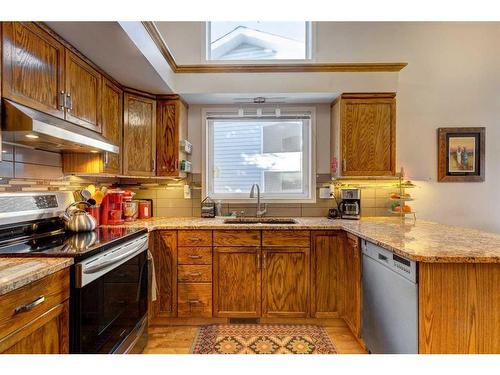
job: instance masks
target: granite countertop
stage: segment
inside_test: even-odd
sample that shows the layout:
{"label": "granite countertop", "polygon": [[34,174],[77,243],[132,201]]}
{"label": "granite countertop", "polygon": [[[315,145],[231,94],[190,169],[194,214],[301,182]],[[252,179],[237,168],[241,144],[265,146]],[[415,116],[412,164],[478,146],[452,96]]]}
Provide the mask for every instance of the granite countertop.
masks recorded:
{"label": "granite countertop", "polygon": [[56,272],[73,264],[73,258],[0,258],[0,295],[2,295],[43,278],[44,277]]}
{"label": "granite countertop", "polygon": [[379,245],[409,259],[422,262],[463,263],[500,263],[500,234],[489,233],[474,229],[447,225],[421,220],[402,220],[398,218],[370,217],[357,221],[349,220],[332,220],[321,217],[303,217],[295,218],[297,224],[224,224],[224,218],[166,218],[157,217],[125,224],[123,226],[135,226],[148,229],[149,231],[163,229],[269,229],[274,230],[291,229],[324,230],[341,229]]}

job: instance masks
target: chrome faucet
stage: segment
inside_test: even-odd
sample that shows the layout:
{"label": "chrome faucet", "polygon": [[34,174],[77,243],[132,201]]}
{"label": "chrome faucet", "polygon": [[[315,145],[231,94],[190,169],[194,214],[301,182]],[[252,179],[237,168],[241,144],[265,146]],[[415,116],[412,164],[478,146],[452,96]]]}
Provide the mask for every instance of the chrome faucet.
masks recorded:
{"label": "chrome faucet", "polygon": [[250,198],[255,198],[255,187],[257,191],[257,197],[256,216],[258,217],[262,217],[267,211],[267,204],[264,204],[264,208],[262,209],[261,210],[260,193],[260,186],[257,184],[253,184],[250,193]]}

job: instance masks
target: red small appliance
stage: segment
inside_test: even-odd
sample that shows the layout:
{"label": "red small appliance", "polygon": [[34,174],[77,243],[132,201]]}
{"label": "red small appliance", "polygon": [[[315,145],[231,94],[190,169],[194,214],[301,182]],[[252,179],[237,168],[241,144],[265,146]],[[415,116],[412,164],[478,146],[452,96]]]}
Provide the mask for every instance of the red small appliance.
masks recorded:
{"label": "red small appliance", "polygon": [[113,190],[108,190],[101,204],[101,218],[100,225],[111,225],[120,224],[124,223],[123,214],[123,198],[125,191],[117,189],[111,189]]}

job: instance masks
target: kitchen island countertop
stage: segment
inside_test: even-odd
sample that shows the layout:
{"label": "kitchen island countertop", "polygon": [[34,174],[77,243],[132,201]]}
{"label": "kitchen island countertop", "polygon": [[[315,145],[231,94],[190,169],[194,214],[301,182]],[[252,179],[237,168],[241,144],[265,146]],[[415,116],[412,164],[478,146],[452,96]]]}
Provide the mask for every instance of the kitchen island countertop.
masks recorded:
{"label": "kitchen island countertop", "polygon": [[0,296],[43,278],[60,270],[70,266],[73,264],[73,259],[69,258],[9,258],[0,258]]}

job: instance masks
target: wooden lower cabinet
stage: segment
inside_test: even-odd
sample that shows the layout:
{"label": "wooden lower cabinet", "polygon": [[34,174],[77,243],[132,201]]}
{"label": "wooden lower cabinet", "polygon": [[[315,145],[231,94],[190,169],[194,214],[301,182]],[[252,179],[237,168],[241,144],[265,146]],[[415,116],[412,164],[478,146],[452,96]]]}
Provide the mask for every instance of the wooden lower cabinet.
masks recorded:
{"label": "wooden lower cabinet", "polygon": [[355,336],[360,337],[361,335],[361,298],[362,294],[361,275],[361,256],[360,241],[358,237],[348,234],[345,246],[345,265],[344,310],[343,318]]}
{"label": "wooden lower cabinet", "polygon": [[309,313],[309,248],[279,247],[274,248],[270,247],[264,247],[262,251],[263,253],[262,276],[262,316],[267,317],[307,317]]}
{"label": "wooden lower cabinet", "polygon": [[155,272],[157,295],[156,301],[151,301],[150,306],[150,318],[163,317],[175,317],[177,314],[177,231],[173,230],[171,231],[155,231],[150,234],[150,247],[153,258]]}
{"label": "wooden lower cabinet", "polygon": [[65,354],[69,353],[69,299],[62,304],[58,305],[34,320],[24,327],[18,332],[4,340],[0,341],[0,353],[5,354]]}
{"label": "wooden lower cabinet", "polygon": [[182,318],[199,317],[209,318],[212,317],[212,283],[183,283],[178,285],[178,317]]}
{"label": "wooden lower cabinet", "polygon": [[70,285],[69,268],[59,271],[4,295],[0,296],[0,353],[13,354],[63,354],[69,352],[69,301]]}
{"label": "wooden lower cabinet", "polygon": [[340,231],[314,231],[311,236],[311,313],[312,317],[321,318],[339,317],[344,309],[344,289],[345,283],[343,277],[345,274],[345,266],[343,246],[344,242],[344,234]]}
{"label": "wooden lower cabinet", "polygon": [[215,247],[214,252],[214,315],[217,317],[259,317],[261,314],[261,252],[260,247]]}

